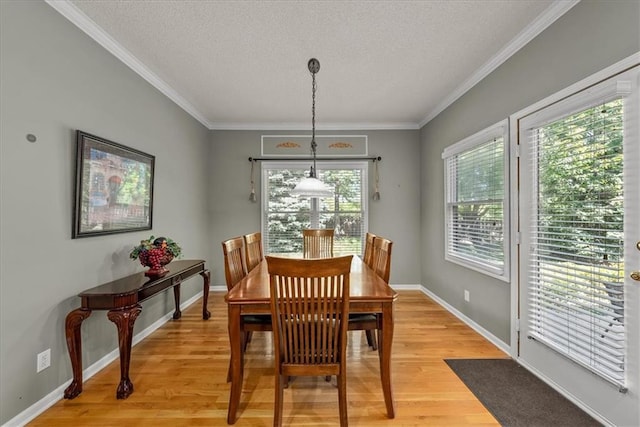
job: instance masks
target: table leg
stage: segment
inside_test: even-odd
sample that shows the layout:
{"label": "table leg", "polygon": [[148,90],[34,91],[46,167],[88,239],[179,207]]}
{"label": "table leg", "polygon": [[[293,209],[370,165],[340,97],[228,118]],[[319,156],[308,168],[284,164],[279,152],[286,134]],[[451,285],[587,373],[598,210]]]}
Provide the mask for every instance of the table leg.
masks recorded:
{"label": "table leg", "polygon": [[173,287],[174,296],[175,304],[175,310],[173,315],[173,319],[176,320],[181,318],[180,301],[180,283],[179,283]]}
{"label": "table leg", "polygon": [[382,329],[378,331],[378,337],[379,341],[378,346],[382,387],[388,418],[395,418],[395,403],[393,397],[391,374],[391,355],[394,323],[393,322],[393,307],[392,303],[383,303],[383,308],[381,326]]}
{"label": "table leg", "polygon": [[135,390],[129,376],[129,370],[134,322],[142,310],[141,305],[137,304],[124,309],[110,310],[107,315],[108,319],[115,323],[118,331],[121,374],[121,378],[116,395],[117,399],[125,399]]}
{"label": "table leg", "polygon": [[88,318],[91,314],[91,310],[79,308],[70,312],[66,317],[65,324],[65,328],[66,340],[71,362],[73,374],[73,379],[71,384],[65,389],[64,396],[65,399],[72,399],[78,396],[82,391],[83,382],[82,373],[81,331],[81,325],[84,319]]}
{"label": "table leg", "polygon": [[236,421],[237,410],[239,406],[243,380],[243,357],[242,352],[243,342],[241,330],[240,306],[236,305],[228,305],[228,325],[231,353],[231,360],[230,364],[231,376],[231,381],[229,403],[227,421],[228,424],[234,424]]}
{"label": "table leg", "polygon": [[199,274],[204,278],[203,293],[203,319],[206,320],[210,318],[210,313],[207,308],[208,306],[208,299],[210,288],[210,274],[209,270],[205,270]]}

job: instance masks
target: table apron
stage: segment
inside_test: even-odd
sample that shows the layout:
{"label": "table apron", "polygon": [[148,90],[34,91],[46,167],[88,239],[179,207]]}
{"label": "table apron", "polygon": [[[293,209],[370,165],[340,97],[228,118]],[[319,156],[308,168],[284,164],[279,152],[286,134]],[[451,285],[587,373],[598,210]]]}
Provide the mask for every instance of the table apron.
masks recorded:
{"label": "table apron", "polygon": [[92,310],[110,310],[116,308],[125,308],[133,306],[139,302],[139,299],[137,293],[130,293],[132,294],[120,295],[103,295],[81,296],[81,308]]}
{"label": "table apron", "polygon": [[[394,301],[384,302],[355,302],[351,301],[349,309],[349,313],[382,313],[385,304],[392,304]],[[228,306],[240,306],[240,315],[253,314],[270,314],[270,303],[253,303],[237,304],[230,302]]]}

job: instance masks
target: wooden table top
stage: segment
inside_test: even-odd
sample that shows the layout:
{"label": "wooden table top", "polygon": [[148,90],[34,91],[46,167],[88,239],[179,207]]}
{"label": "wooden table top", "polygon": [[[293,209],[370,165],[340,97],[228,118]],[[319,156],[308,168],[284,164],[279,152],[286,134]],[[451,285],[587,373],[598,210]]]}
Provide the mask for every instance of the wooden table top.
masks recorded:
{"label": "wooden table top", "polygon": [[81,298],[81,308],[91,310],[109,310],[121,307],[130,306],[141,302],[164,290],[177,285],[191,277],[197,274],[202,274],[206,271],[203,260],[182,260],[172,262],[166,266],[170,271],[162,278],[150,278],[145,276],[144,271],[85,290],[77,295]]}
{"label": "wooden table top", "polygon": [[[385,282],[357,256],[353,256],[350,277],[350,299],[352,303],[359,302],[385,302],[394,301],[397,297],[397,293]],[[262,304],[270,301],[269,290],[269,278],[267,264],[266,260],[263,260],[225,296],[225,301],[229,304]]]}

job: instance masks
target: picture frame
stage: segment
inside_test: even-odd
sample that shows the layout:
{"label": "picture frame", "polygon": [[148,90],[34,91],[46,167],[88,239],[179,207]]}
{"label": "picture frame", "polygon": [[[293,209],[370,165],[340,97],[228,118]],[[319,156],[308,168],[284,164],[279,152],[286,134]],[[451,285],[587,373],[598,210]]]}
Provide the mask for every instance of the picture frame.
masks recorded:
{"label": "picture frame", "polygon": [[85,132],[77,129],[76,134],[76,170],[72,238],[76,238],[148,230],[152,228],[154,171],[155,165],[155,156]]}

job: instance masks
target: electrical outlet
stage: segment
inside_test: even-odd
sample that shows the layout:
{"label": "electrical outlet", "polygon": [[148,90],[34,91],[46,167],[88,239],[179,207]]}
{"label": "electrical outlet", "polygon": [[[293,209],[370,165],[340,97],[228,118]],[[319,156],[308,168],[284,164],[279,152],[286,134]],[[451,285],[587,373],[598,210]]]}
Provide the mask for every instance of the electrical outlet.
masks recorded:
{"label": "electrical outlet", "polygon": [[470,300],[470,294],[468,290],[464,290],[464,300],[467,302],[471,301]]}
{"label": "electrical outlet", "polygon": [[47,349],[37,355],[37,372],[39,372],[49,367],[51,363],[51,349]]}

